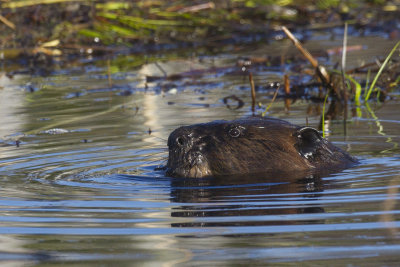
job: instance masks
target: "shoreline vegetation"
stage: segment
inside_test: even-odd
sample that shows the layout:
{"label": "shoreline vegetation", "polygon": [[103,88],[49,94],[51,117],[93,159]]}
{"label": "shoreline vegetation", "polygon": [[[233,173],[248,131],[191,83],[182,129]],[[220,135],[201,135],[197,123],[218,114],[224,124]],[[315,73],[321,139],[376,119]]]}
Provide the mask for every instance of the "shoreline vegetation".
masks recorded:
{"label": "shoreline vegetation", "polygon": [[[300,68],[299,74],[304,76],[313,75],[312,84],[290,81],[290,73],[285,73],[284,91],[277,85],[271,102],[262,114],[266,114],[277,96],[287,99],[305,98],[324,103],[324,113],[326,117],[322,117],[321,128],[326,118],[335,118],[338,110],[344,110],[344,118],[347,118],[349,100],[353,102],[354,113],[361,114],[360,108],[364,103],[367,107],[370,98],[377,102],[386,100],[388,93],[398,88],[400,81],[398,49],[400,42],[395,45],[391,51],[383,51],[377,60],[350,70],[346,69],[346,50],[351,49],[361,49],[356,47],[347,47],[346,41],[335,53],[343,55],[341,67],[328,66],[328,71],[300,45],[302,41],[307,41],[307,36],[318,31],[328,32],[334,29],[345,32],[343,39],[347,41],[347,34],[361,36],[376,33],[396,41],[400,39],[400,33],[398,26],[400,15],[400,0],[385,1],[377,0],[342,1],[336,0],[301,1],[281,0],[172,1],[144,0],[140,1],[60,0],[0,0],[0,60],[11,60],[23,58],[28,69],[6,73],[10,77],[19,73],[26,73],[44,75],[50,73],[54,59],[67,61],[71,60],[70,55],[85,55],[90,54],[107,55],[103,58],[107,64],[107,75],[112,86],[110,74],[115,72],[115,64],[137,66],[151,62],[156,62],[160,59],[148,57],[147,53],[155,51],[182,50],[186,48],[204,48],[211,52],[218,52],[224,46],[236,47],[241,45],[280,39],[289,37],[300,52],[294,59],[287,59],[294,65],[302,59],[301,54],[309,61],[313,73],[307,73],[306,69]],[[284,62],[282,56],[277,55],[275,59],[267,58],[246,59],[243,63],[238,60],[236,67],[247,70],[239,74],[249,75],[252,95],[252,109],[254,113],[256,101],[255,87],[250,70],[246,64],[250,62],[252,66],[274,64],[281,66]],[[146,80],[156,80],[161,84],[165,81],[184,78],[193,73],[183,73],[170,77],[164,72],[164,77],[146,77]],[[125,55],[142,54],[134,60],[117,58],[121,54]],[[305,40],[298,40],[293,34],[299,33]],[[290,108],[290,101],[285,101],[286,109]],[[331,104],[325,114],[325,103]],[[382,72],[385,72],[385,78],[380,80]],[[311,87],[315,90],[304,90]]]}
{"label": "shoreline vegetation", "polygon": [[341,26],[346,22],[361,32],[369,27],[382,27],[382,31],[390,31],[390,26],[400,13],[400,1],[382,1],[378,0],[350,1],[326,0],[312,1],[306,0],[302,1],[282,0],[277,1],[265,0],[188,1],[160,1],[152,0],[130,1],[54,0],[0,0],[0,49],[8,52],[8,58],[22,49],[58,56],[65,50],[78,52],[89,47],[94,50],[109,52],[159,50],[198,46],[212,47],[230,44],[245,43],[271,39],[281,26],[291,28],[311,30],[321,30]]}

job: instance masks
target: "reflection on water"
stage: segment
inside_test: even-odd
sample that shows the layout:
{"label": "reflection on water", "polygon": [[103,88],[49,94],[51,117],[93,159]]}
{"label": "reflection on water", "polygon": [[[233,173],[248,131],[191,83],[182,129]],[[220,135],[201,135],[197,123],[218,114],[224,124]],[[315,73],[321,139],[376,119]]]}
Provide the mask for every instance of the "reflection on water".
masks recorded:
{"label": "reflection on water", "polygon": [[[7,78],[5,74],[0,71],[0,99],[2,99],[0,107],[0,113],[2,117],[0,131],[0,139],[10,135],[14,135],[8,140],[7,144],[12,145],[16,145],[12,137],[16,137],[20,135],[21,125],[24,120],[24,115],[18,114],[18,109],[24,105],[24,93],[23,89],[25,85],[26,81],[22,79],[11,80]],[[20,119],[15,119],[17,115]]]}
{"label": "reflection on water", "polygon": [[[345,138],[342,121],[330,125],[330,140],[359,158],[361,162],[359,166],[328,176],[299,178],[287,177],[223,177],[212,179],[175,179],[164,177],[163,171],[154,171],[155,167],[165,164],[167,159],[166,140],[170,132],[180,125],[203,122],[221,118],[234,119],[250,114],[247,78],[241,75],[235,64],[236,55],[221,55],[209,60],[206,56],[202,60],[165,62],[160,66],[171,76],[178,69],[197,73],[174,81],[161,78],[161,82],[146,82],[146,76],[162,76],[160,69],[153,64],[112,74],[112,87],[101,63],[85,61],[45,77],[15,75],[13,80],[0,73],[0,109],[2,116],[0,127],[0,261],[15,265],[76,264],[120,264],[189,265],[295,263],[325,265],[363,264],[366,260],[372,265],[394,265],[398,262],[400,213],[396,204],[400,197],[399,102],[395,99],[360,109],[362,117],[349,120]],[[319,123],[318,104],[299,99],[285,114],[283,100],[276,100],[269,115],[305,125],[307,111],[315,110],[307,115],[310,125],[315,126]],[[253,73],[257,83],[281,77],[281,70],[260,68]],[[232,94],[246,103],[239,109],[228,109],[222,100]],[[258,99],[269,104],[271,92],[258,91]],[[27,84],[32,84],[39,90],[26,90]],[[379,39],[384,47],[391,47],[386,41]],[[219,71],[203,71],[217,66]],[[247,52],[257,54],[268,49]]]}
{"label": "reflection on water", "polygon": [[[195,222],[185,223],[173,223],[172,227],[202,227],[245,226],[282,225],[290,225],[299,223],[292,214],[302,214],[324,213],[323,206],[312,201],[318,199],[318,193],[322,191],[322,180],[318,177],[312,177],[296,180],[278,178],[274,179],[267,179],[260,177],[238,177],[234,180],[228,177],[213,179],[173,179],[171,186],[171,201],[179,203],[190,203],[176,208],[170,215],[173,217],[196,218]],[[309,223],[318,223],[317,217],[308,221],[307,216],[298,216],[299,220],[305,220]]]}

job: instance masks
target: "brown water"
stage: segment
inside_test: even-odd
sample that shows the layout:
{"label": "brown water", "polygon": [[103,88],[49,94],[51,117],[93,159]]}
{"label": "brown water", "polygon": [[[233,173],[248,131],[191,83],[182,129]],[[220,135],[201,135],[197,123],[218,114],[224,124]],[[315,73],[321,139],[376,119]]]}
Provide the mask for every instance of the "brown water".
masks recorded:
{"label": "brown water", "polygon": [[[14,266],[77,264],[85,265],[196,265],[276,265],[288,263],[306,265],[396,265],[399,261],[399,241],[400,211],[399,207],[400,167],[400,112],[399,90],[386,102],[360,107],[358,115],[348,120],[346,137],[341,120],[330,124],[329,139],[360,159],[360,166],[325,177],[287,182],[283,176],[270,181],[259,177],[241,181],[205,179],[201,180],[173,179],[165,177],[162,171],[153,170],[167,161],[166,140],[170,132],[179,125],[210,121],[216,119],[233,119],[251,114],[248,80],[235,65],[238,56],[275,55],[291,45],[287,42],[277,42],[270,45],[198,57],[175,56],[173,60],[156,60],[167,74],[218,67],[218,71],[210,71],[178,80],[149,82],[145,90],[145,75],[164,75],[156,64],[151,63],[135,67],[135,56],[119,56],[111,60],[113,85],[108,85],[106,60],[90,57],[63,67],[56,65],[49,76],[17,75],[10,79],[0,72],[1,123],[0,128],[0,262]],[[322,105],[299,99],[285,112],[283,101],[277,98],[268,115],[304,125],[307,117],[310,125],[317,126]],[[350,44],[364,44],[364,49],[349,53],[348,67],[371,61],[378,55],[386,55],[395,42],[378,37],[351,38]],[[285,68],[260,67],[252,70],[257,84],[281,81]],[[341,40],[320,39],[309,44],[311,49],[325,49],[341,45]],[[222,98],[233,94],[242,99],[246,104],[240,109],[228,109]],[[274,90],[258,92],[258,99],[264,106],[269,103]],[[325,61],[333,65],[338,59],[337,55]],[[16,140],[22,141],[17,148]]]}

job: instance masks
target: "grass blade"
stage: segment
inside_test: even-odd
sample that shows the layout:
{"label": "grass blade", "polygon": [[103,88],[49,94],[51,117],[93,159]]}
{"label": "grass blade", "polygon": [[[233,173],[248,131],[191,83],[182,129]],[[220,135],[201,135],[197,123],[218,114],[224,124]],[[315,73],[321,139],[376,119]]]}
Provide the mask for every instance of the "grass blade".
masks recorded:
{"label": "grass blade", "polygon": [[366,80],[366,82],[364,92],[364,100],[366,97],[366,95],[368,91],[370,78],[371,74],[371,69],[368,69]]}
{"label": "grass blade", "polygon": [[354,78],[349,75],[346,75],[345,73],[345,77],[351,82],[355,85],[355,94],[354,99],[356,106],[360,106],[361,104],[360,105],[361,94],[362,88],[359,82],[357,82]]}
{"label": "grass blade", "polygon": [[370,86],[366,96],[365,99],[365,101],[368,101],[372,92],[379,77],[383,71],[383,70],[389,61],[391,57],[396,50],[399,46],[400,44],[400,40],[393,48],[389,54],[386,58],[379,70],[377,74],[375,76],[373,81]]}

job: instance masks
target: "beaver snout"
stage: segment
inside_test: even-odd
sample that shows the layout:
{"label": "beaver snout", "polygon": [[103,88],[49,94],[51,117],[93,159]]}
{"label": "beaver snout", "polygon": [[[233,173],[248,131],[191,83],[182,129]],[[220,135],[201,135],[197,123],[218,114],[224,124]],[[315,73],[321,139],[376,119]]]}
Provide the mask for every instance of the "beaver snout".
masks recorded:
{"label": "beaver snout", "polygon": [[189,127],[181,127],[172,132],[168,140],[168,145],[169,149],[187,151],[194,150],[198,151],[202,151],[212,137],[208,135],[194,130]]}
{"label": "beaver snout", "polygon": [[180,127],[172,132],[168,139],[169,155],[167,166],[167,175],[178,177],[202,177],[211,175],[207,161],[203,154],[203,150],[206,145],[207,136],[206,138],[189,127]]}

